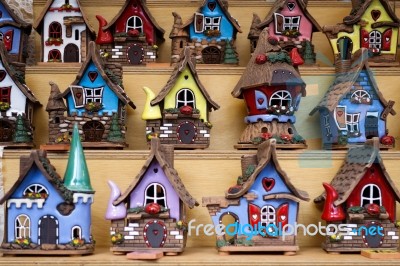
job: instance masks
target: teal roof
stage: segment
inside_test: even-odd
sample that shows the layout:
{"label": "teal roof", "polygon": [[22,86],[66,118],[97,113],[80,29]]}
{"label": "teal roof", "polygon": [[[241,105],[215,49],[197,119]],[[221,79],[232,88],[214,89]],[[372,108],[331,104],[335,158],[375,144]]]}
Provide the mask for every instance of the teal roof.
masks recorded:
{"label": "teal roof", "polygon": [[74,126],[70,147],[70,151],[66,171],[64,177],[64,185],[70,190],[76,192],[94,192],[90,182],[90,178],[88,169],[79,134],[77,123]]}

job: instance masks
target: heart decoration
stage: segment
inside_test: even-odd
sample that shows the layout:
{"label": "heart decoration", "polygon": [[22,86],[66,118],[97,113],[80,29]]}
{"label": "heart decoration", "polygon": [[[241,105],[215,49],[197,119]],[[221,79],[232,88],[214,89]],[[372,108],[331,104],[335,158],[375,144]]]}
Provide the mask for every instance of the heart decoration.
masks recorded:
{"label": "heart decoration", "polygon": [[337,111],[337,114],[340,118],[343,114],[343,111]]}
{"label": "heart decoration", "polygon": [[82,95],[83,94],[79,92],[75,94],[76,98],[80,99]]}
{"label": "heart decoration", "polygon": [[295,7],[295,3],[293,2],[288,2],[287,5],[288,8],[291,12]]}
{"label": "heart decoration", "polygon": [[281,215],[280,217],[281,221],[282,221],[286,220],[286,216],[285,215]]}
{"label": "heart decoration", "polygon": [[214,10],[216,6],[216,3],[214,2],[210,2],[208,3],[208,7],[211,11],[215,11]]}
{"label": "heart decoration", "polygon": [[6,76],[6,71],[4,70],[0,70],[0,82],[4,80]]}
{"label": "heart decoration", "polygon": [[98,75],[98,72],[96,71],[90,71],[88,74],[88,76],[92,83],[93,82],[96,80],[96,79]]}
{"label": "heart decoration", "polygon": [[184,134],[187,135],[188,135],[190,131],[188,130],[184,130]]}
{"label": "heart decoration", "polygon": [[154,231],[153,229],[153,234],[157,236],[159,232],[159,231],[155,229]]}
{"label": "heart decoration", "polygon": [[264,189],[268,192],[268,191],[272,190],[273,186],[274,188],[275,183],[275,179],[271,178],[264,177],[262,180],[262,184]]}
{"label": "heart decoration", "polygon": [[264,99],[262,98],[258,98],[257,101],[260,105],[264,103]]}
{"label": "heart decoration", "polygon": [[381,14],[380,10],[372,10],[371,13],[371,15],[374,21],[376,21],[378,18],[379,20],[379,18]]}
{"label": "heart decoration", "polygon": [[256,214],[254,214],[251,216],[253,220],[257,220],[258,219],[258,215]]}

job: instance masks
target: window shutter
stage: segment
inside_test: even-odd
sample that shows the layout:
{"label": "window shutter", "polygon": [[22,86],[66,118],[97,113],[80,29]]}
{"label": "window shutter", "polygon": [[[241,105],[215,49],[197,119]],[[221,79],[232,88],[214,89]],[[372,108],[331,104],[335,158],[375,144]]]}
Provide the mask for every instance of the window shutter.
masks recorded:
{"label": "window shutter", "polygon": [[275,33],[277,34],[281,34],[283,30],[284,18],[285,17],[280,14],[276,13],[274,13],[275,23]]}
{"label": "window shutter", "polygon": [[284,226],[288,224],[288,219],[289,211],[288,213],[289,206],[290,205],[286,203],[279,206],[279,207],[277,211],[277,217],[276,221],[278,227],[280,223],[280,228],[284,228]]}
{"label": "window shutter", "polygon": [[70,87],[70,92],[71,90],[72,97],[74,101],[75,107],[78,108],[84,107],[85,101],[85,96],[83,88],[84,87],[72,85]]}
{"label": "window shutter", "polygon": [[390,51],[391,42],[392,34],[392,30],[391,28],[386,30],[385,30],[383,34],[382,46],[382,50],[386,51]]}
{"label": "window shutter", "polygon": [[204,15],[200,13],[195,13],[194,16],[194,29],[195,33],[202,33],[204,30]]}
{"label": "window shutter", "polygon": [[248,209],[249,219],[249,224],[253,226],[254,227],[259,225],[257,224],[261,222],[261,212],[259,207],[253,204],[249,203]]}
{"label": "window shutter", "polygon": [[13,36],[14,31],[12,30],[7,31],[4,35],[3,40],[3,41],[7,50],[7,51],[11,51],[12,50]]}
{"label": "window shutter", "polygon": [[335,117],[334,115],[338,128],[342,130],[346,130],[347,129],[346,122],[346,107],[344,106],[339,106],[335,108]]}
{"label": "window shutter", "polygon": [[362,29],[361,32],[361,47],[366,48],[370,49],[369,48],[369,34],[366,30]]}
{"label": "window shutter", "polygon": [[256,90],[255,93],[256,108],[259,109],[266,109],[267,107],[267,99],[266,95],[262,92],[258,90]]}

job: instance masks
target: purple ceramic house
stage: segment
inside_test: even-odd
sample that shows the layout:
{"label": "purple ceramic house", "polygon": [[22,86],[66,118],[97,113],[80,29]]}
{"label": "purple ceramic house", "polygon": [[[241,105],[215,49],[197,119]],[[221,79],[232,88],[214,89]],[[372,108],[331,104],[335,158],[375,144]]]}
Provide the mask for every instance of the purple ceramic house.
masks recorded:
{"label": "purple ceramic house", "polygon": [[176,254],[182,252],[186,244],[186,232],[183,227],[186,216],[185,206],[192,208],[199,205],[197,201],[187,191],[178,175],[177,171],[173,168],[174,150],[173,145],[161,145],[158,138],[151,139],[151,149],[150,154],[144,165],[139,173],[127,189],[122,195],[119,189],[112,181],[108,181],[111,188],[111,195],[107,211],[105,218],[111,221],[110,233],[112,245],[111,252],[123,252],[142,251],[151,249],[161,252],[166,252],[167,255]]}

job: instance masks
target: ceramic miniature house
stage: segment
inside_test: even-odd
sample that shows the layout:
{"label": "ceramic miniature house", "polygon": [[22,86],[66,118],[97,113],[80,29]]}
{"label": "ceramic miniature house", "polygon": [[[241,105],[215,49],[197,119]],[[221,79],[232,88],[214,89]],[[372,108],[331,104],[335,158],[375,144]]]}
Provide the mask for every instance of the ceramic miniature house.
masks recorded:
{"label": "ceramic miniature house", "polygon": [[109,62],[116,62],[125,65],[137,65],[154,62],[156,61],[158,47],[164,40],[164,30],[158,24],[151,14],[146,5],[146,0],[127,0],[119,12],[109,24],[103,17],[96,15],[99,22],[99,31],[96,43],[100,45],[102,55]]}
{"label": "ceramic miniature house", "polygon": [[312,43],[312,36],[314,32],[322,31],[322,29],[316,21],[310,14],[307,9],[307,1],[301,0],[280,0],[276,1],[263,21],[259,17],[257,14],[253,14],[253,19],[248,37],[251,47],[251,53],[253,53],[255,49],[261,32],[264,28],[268,28],[270,36],[277,38],[279,41],[279,45],[285,50],[289,52],[294,48],[296,48],[303,59],[305,64],[314,64],[316,56],[314,52],[314,46]]}
{"label": "ceramic miniature house", "polygon": [[[395,224],[396,216],[396,202],[400,201],[400,194],[386,170],[379,152],[379,140],[376,138],[366,141],[365,146],[349,148],[345,161],[330,183],[324,183],[325,192],[313,200],[317,203],[324,202],[324,206],[323,213],[321,218],[326,221],[327,225],[342,224],[348,231],[334,234],[334,232],[327,236],[323,244],[323,248],[329,252],[356,252],[365,249],[386,249],[397,250],[399,243],[399,231]],[[375,230],[376,233],[370,233]]]}
{"label": "ceramic miniature house", "polygon": [[400,21],[393,10],[389,1],[385,0],[368,0],[364,1],[356,0],[352,0],[353,8],[350,14],[343,19],[343,23],[332,26],[324,26],[323,30],[329,39],[335,56],[335,60],[351,59],[353,53],[361,48],[365,48],[369,49],[372,56],[369,60],[370,64],[374,65],[389,66],[397,66],[396,58]]}
{"label": "ceramic miniature house", "polygon": [[0,145],[2,146],[18,148],[33,148],[33,127],[32,125],[34,110],[41,105],[30,89],[25,85],[25,64],[16,62],[8,62],[9,58],[4,44],[0,43],[0,115]]}
{"label": "ceramic miniature house", "polygon": [[35,22],[34,28],[40,36],[41,34],[42,48],[41,62],[84,62],[86,59],[86,55],[89,42],[95,40],[95,32],[90,25],[82,10],[79,0],[47,0],[46,4],[41,13]]}
{"label": "ceramic miniature house", "polygon": [[157,96],[148,88],[144,88],[147,95],[145,107],[142,115],[142,119],[146,120],[146,132],[148,139],[156,135],[163,144],[173,144],[177,148],[208,148],[210,141],[210,132],[212,125],[209,121],[209,113],[212,109],[216,110],[219,109],[219,105],[213,101],[201,83],[197,74],[195,60],[191,55],[190,48],[186,47],[181,56],[181,61],[176,65],[170,78],[167,83],[162,89]]}
{"label": "ceramic miniature house", "polygon": [[32,29],[32,25],[23,21],[20,17],[16,15],[5,0],[0,0],[0,39],[4,42],[6,49],[11,61],[20,62],[25,63],[28,55],[28,40]]}
{"label": "ceramic miniature house", "polygon": [[106,215],[106,219],[111,221],[111,238],[112,244],[111,251],[118,252],[144,251],[149,250],[164,252],[168,255],[172,255],[178,253],[183,252],[186,242],[185,220],[186,214],[186,206],[192,208],[198,205],[197,201],[187,191],[173,166],[174,158],[174,150],[172,145],[162,145],[158,138],[151,139],[151,148],[150,153],[144,165],[139,173],[124,193],[122,195],[118,188],[113,182],[109,181],[109,184],[112,190]]}
{"label": "ceramic miniature house", "polygon": [[318,110],[320,114],[320,121],[322,136],[323,148],[330,149],[343,148],[355,144],[363,144],[368,138],[377,137],[381,140],[381,148],[390,148],[394,147],[394,138],[387,135],[386,119],[389,114],[397,114],[393,109],[394,102],[385,100],[382,94],[379,90],[376,82],[368,64],[368,49],[364,48],[356,52],[351,60],[337,61],[337,74],[333,83],[317,106],[311,111],[310,115],[314,114]]}
{"label": "ceramic miniature house", "polygon": [[257,46],[241,78],[231,93],[234,98],[244,99],[246,104],[248,115],[245,119],[247,126],[240,138],[238,144],[234,148],[254,148],[256,144],[270,138],[276,138],[279,148],[306,148],[305,141],[297,132],[294,126],[296,119],[294,113],[298,110],[301,98],[306,94],[305,88],[306,86],[299,73],[292,65],[296,65],[296,58],[292,57],[278,45],[278,39],[269,35],[267,27],[261,33]]}
{"label": "ceramic miniature house", "polygon": [[182,19],[177,13],[173,12],[174,20],[174,24],[170,36],[172,41],[171,48],[171,63],[174,64],[180,61],[180,56],[182,51],[185,47],[189,46],[195,56],[197,63],[212,64],[229,64],[238,65],[238,57],[235,44],[237,32],[242,32],[238,23],[228,12],[228,0],[204,0],[201,6],[187,22],[183,23]]}
{"label": "ceramic miniature house", "polygon": [[[288,226],[294,226],[297,221],[300,200],[309,200],[308,194],[294,187],[288,177],[279,164],[276,152],[276,140],[271,139],[260,144],[256,155],[243,156],[241,160],[242,174],[238,179],[236,185],[228,189],[224,197],[203,197],[203,206],[207,207],[214,226],[222,225],[230,226],[224,223],[229,220],[231,225],[236,224],[238,230],[232,231],[228,230],[224,235],[217,236],[217,247],[220,252],[244,252],[267,251],[279,251],[284,252],[288,255],[293,254],[298,250],[296,235],[292,233],[283,237],[278,231],[278,227],[285,231]],[[252,229],[241,229],[242,225],[251,225]]]}
{"label": "ceramic miniature house", "polygon": [[89,254],[94,252],[94,242],[91,235],[91,206],[94,196],[94,191],[91,185],[84,154],[79,138],[77,126],[73,134],[67,168],[62,180],[48,159],[44,150],[33,150],[30,155],[21,157],[21,164],[20,175],[15,183],[0,201],[6,208],[6,225],[4,239],[0,250],[3,254],[44,255],[60,255]]}
{"label": "ceramic miniature house", "polygon": [[[102,148],[122,148],[127,146],[125,141],[127,106],[136,107],[126,94],[123,88],[122,79],[122,66],[115,64],[105,64],[101,58],[94,42],[89,43],[89,49],[86,61],[82,65],[74,82],[62,94],[56,84],[51,81],[51,92],[46,110],[49,114],[49,144],[55,144],[68,142],[73,127],[74,121],[78,123],[83,142],[83,147]],[[65,105],[63,98],[67,101]]]}

